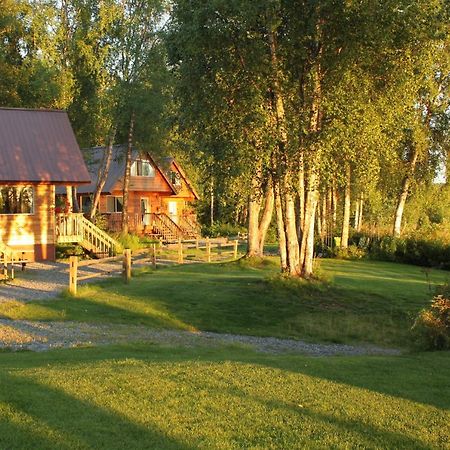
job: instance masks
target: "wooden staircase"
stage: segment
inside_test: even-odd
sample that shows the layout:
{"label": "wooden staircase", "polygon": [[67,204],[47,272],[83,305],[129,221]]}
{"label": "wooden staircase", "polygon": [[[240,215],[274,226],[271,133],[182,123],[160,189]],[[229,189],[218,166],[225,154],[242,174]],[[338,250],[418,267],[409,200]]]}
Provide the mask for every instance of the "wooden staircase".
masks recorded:
{"label": "wooden staircase", "polygon": [[163,213],[150,213],[150,222],[149,229],[146,233],[156,238],[161,239],[164,241],[169,242],[175,241],[179,239],[184,239],[184,234],[183,229],[178,225],[167,215]]}
{"label": "wooden staircase", "polygon": [[57,243],[75,243],[80,245],[93,256],[98,257],[102,257],[113,256],[117,251],[119,243],[108,234],[86,219],[82,213],[72,214],[56,214],[56,233]]}
{"label": "wooden staircase", "polygon": [[182,228],[184,237],[182,238],[187,239],[195,239],[201,236],[201,231],[200,227],[196,221],[194,217],[186,216],[182,216],[180,219],[180,227]]}

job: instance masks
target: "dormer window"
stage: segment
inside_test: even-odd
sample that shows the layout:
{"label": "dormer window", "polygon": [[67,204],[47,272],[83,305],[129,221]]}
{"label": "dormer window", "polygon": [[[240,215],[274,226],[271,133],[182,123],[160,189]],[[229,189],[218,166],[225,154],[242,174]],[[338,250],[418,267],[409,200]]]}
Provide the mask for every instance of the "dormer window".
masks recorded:
{"label": "dormer window", "polygon": [[132,163],[131,168],[131,176],[148,177],[154,177],[155,175],[155,170],[154,168],[149,161],[143,160],[137,160]]}
{"label": "dormer window", "polygon": [[181,178],[179,173],[174,171],[171,171],[170,176],[171,184],[172,182],[173,186],[177,187],[181,186]]}

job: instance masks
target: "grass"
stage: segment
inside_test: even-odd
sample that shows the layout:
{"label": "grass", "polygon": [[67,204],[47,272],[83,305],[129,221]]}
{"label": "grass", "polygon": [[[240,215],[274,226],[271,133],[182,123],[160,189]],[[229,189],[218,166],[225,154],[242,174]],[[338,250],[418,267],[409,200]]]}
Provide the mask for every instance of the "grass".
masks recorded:
{"label": "grass", "polygon": [[441,388],[448,385],[450,369],[448,354],[434,354],[397,357],[319,358],[259,355],[240,348],[208,349],[174,349],[150,346],[63,350],[43,354],[21,353],[0,355],[0,448],[17,449],[129,449],[260,448],[447,448],[450,390]]}
{"label": "grass", "polygon": [[[0,449],[135,449],[336,448],[448,448],[448,424],[450,420],[450,352],[410,353],[394,357],[315,357],[259,354],[238,345],[215,348],[183,348],[138,344],[131,346],[109,346],[44,352],[0,352]],[[0,316],[17,319],[50,320],[67,320],[137,324],[163,328],[206,330],[310,339],[316,341],[369,342],[381,345],[407,345],[411,319],[429,300],[435,285],[445,282],[449,273],[432,270],[428,280],[418,267],[379,262],[323,260],[319,271],[325,281],[309,283],[278,277],[276,258],[256,261],[242,260],[236,263],[187,265],[142,272],[128,286],[116,279],[81,288],[76,298],[66,295],[54,300],[27,303],[11,302],[0,304]]]}
{"label": "grass", "polygon": [[26,303],[12,302],[0,304],[0,316],[15,319],[46,320],[65,320],[141,324],[153,327],[226,332],[255,335],[299,338],[314,341],[375,344],[385,346],[407,346],[410,341],[409,330],[416,313],[429,302],[434,285],[445,282],[449,272],[431,271],[429,285],[426,277],[419,267],[382,262],[360,261],[322,260],[320,271],[329,282],[306,283],[296,280],[287,280],[277,276],[277,259],[273,258],[254,263],[243,260],[237,263],[184,265],[162,269],[136,277],[129,286],[118,280],[82,287],[77,298],[66,296],[60,299]]}

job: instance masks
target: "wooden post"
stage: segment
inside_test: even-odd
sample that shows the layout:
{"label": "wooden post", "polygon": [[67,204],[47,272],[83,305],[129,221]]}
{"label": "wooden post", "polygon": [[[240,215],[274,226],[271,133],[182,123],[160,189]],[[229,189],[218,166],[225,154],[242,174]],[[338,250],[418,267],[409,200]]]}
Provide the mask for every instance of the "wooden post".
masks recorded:
{"label": "wooden post", "polygon": [[178,262],[179,264],[183,264],[183,245],[180,238],[178,240]]}
{"label": "wooden post", "polygon": [[198,236],[195,240],[196,249],[198,250],[199,248],[199,241]]}
{"label": "wooden post", "polygon": [[74,297],[77,293],[77,277],[78,257],[76,256],[70,256],[69,261],[69,291]]}
{"label": "wooden post", "polygon": [[235,240],[234,243],[234,259],[237,259],[238,255],[238,240]]}
{"label": "wooden post", "polygon": [[152,266],[155,270],[157,268],[156,257],[156,245],[154,242],[152,245]]}
{"label": "wooden post", "polygon": [[221,255],[222,253],[222,245],[219,241],[218,246],[218,255]]}
{"label": "wooden post", "polygon": [[125,283],[129,284],[131,277],[131,250],[129,249],[125,249],[124,251],[123,266],[123,275]]}
{"label": "wooden post", "polygon": [[207,258],[207,262],[210,263],[211,261],[211,244],[209,238],[206,238],[206,244]]}

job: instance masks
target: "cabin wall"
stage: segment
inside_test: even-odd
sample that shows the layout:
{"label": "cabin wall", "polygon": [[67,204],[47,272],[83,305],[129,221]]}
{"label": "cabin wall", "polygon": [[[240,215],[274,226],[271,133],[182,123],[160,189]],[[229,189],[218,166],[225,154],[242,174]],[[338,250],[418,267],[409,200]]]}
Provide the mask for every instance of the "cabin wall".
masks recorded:
{"label": "cabin wall", "polygon": [[0,238],[5,244],[14,249],[24,253],[24,257],[32,261],[36,261],[55,260],[55,206],[54,202],[55,194],[55,185],[34,185],[34,210],[33,214],[0,214]]}

